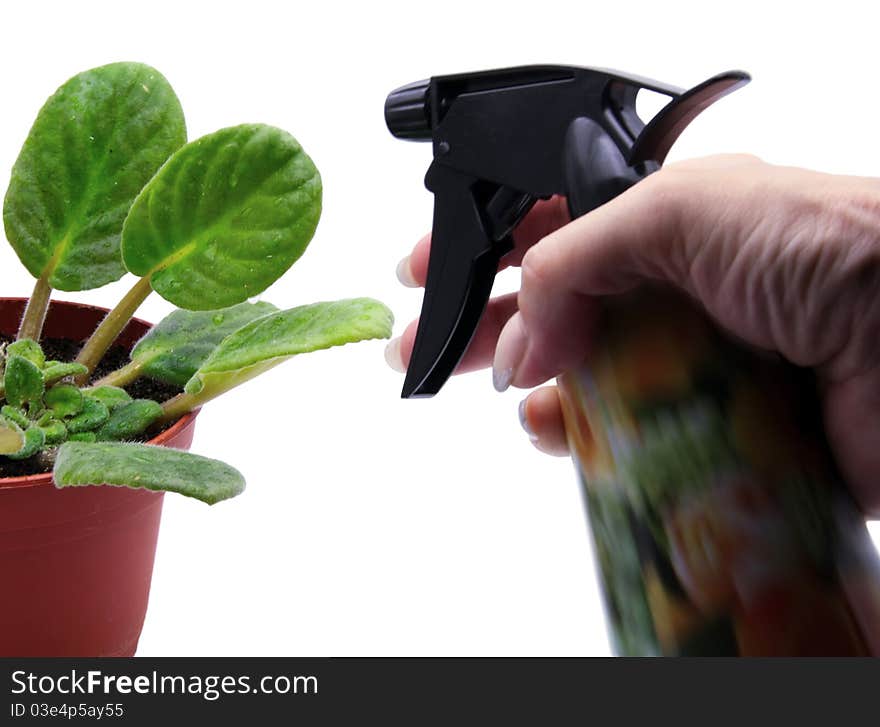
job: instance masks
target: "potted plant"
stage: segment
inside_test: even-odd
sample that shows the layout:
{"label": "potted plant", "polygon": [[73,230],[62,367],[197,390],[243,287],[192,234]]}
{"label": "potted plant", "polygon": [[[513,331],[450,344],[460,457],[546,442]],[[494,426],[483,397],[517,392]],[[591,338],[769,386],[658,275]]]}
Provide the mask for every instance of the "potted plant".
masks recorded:
{"label": "potted plant", "polygon": [[[266,302],[247,302],[277,280],[303,253],[314,234],[321,211],[321,176],[292,135],[259,123],[225,128],[187,144],[181,105],[165,78],[154,69],[138,63],[115,63],[80,73],[61,86],[39,113],[13,169],[2,212],[7,238],[36,283],[30,300],[0,299],[0,584],[0,655],[133,655],[144,619],[164,491],[176,492],[212,504],[241,493],[245,480],[232,466],[188,453],[196,414],[203,404],[296,354],[389,335],[393,316],[383,304],[366,298],[317,303],[281,310]],[[76,291],[100,287],[130,272],[137,282],[112,311],[49,300],[53,290]],[[141,302],[155,292],[179,308],[154,327],[133,317]]]}

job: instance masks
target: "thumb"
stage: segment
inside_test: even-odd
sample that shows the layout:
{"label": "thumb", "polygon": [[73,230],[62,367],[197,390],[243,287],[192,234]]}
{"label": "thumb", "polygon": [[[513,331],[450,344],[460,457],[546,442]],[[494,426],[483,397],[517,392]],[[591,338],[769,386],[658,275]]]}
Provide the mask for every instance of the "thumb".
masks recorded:
{"label": "thumb", "polygon": [[572,222],[541,240],[526,253],[522,262],[522,280],[518,298],[518,311],[507,323],[500,334],[493,364],[493,379],[496,389],[503,390],[510,385],[527,388],[534,387],[581,363],[587,356],[599,311],[596,298],[626,292],[645,280],[679,284],[684,276],[684,250],[679,231],[677,194],[658,172],[596,210]]}

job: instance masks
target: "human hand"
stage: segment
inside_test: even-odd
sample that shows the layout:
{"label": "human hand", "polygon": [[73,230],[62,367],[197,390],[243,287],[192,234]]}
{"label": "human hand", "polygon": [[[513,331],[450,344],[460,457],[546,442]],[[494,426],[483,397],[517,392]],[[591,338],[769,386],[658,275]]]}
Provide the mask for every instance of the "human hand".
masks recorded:
{"label": "human hand", "polygon": [[[820,383],[827,435],[845,476],[868,514],[880,514],[880,179],[831,175],[766,164],[751,156],[715,156],[666,166],[604,206],[568,224],[563,199],[538,203],[514,234],[515,248],[503,262],[523,267],[520,292],[492,299],[457,373],[492,366],[496,389],[535,387],[586,361],[594,341],[599,297],[623,293],[645,282],[660,282],[679,288],[694,298],[718,324],[751,345],[777,352],[796,365],[815,368]],[[533,390],[520,407],[521,418],[536,447],[551,454],[568,454],[559,397],[555,385]],[[405,284],[424,285],[430,241],[424,237],[397,270]],[[402,369],[409,360],[417,326],[415,321],[388,348],[389,363]]]}

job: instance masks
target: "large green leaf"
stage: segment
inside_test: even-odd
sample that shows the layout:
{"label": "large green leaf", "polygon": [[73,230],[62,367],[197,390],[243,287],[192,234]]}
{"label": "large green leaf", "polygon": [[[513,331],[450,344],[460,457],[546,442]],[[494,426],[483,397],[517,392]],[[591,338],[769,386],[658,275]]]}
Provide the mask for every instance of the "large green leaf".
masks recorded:
{"label": "large green leaf", "polygon": [[194,310],[207,310],[231,306],[258,294],[280,277],[302,254],[315,231],[321,211],[321,180],[316,168],[295,139],[280,129],[256,123],[223,129],[199,139],[181,148],[145,187],[134,203],[124,225],[122,248],[126,268],[138,276],[148,276],[154,290],[177,306]]}
{"label": "large green leaf", "polygon": [[81,73],[64,84],[43,106],[15,163],[4,204],[3,216],[7,237],[27,270],[36,277],[46,275],[51,286],[65,291],[94,288],[120,278],[125,272],[120,251],[122,224],[135,197],[168,157],[185,142],[185,122],[179,102],[165,78],[152,67],[136,63],[115,63]]}
{"label": "large green leaf", "polygon": [[186,393],[207,400],[261,373],[295,355],[367,339],[390,337],[393,320],[390,310],[380,302],[369,298],[360,298],[307,305],[265,316],[241,328],[226,338],[207,359],[186,385]]}
{"label": "large green leaf", "polygon": [[147,445],[124,443],[107,443],[67,442],[59,448],[54,468],[55,487],[91,485],[108,485],[176,492],[211,504],[236,496],[244,490],[245,484],[243,477],[236,469],[219,461],[177,450]]}
{"label": "large green leaf", "polygon": [[176,310],[154,327],[136,344],[131,353],[132,362],[139,375],[145,375],[180,386],[187,382],[224,338],[250,322],[278,310],[275,306],[267,302],[243,303],[225,309],[209,311]]}

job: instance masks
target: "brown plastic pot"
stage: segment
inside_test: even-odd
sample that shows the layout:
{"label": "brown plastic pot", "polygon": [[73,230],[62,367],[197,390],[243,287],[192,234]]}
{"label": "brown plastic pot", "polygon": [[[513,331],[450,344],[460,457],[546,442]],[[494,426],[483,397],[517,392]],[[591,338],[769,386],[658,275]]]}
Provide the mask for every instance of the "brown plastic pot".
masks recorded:
{"label": "brown plastic pot", "polygon": [[[164,494],[121,487],[90,487],[56,490],[50,474],[0,479],[0,656],[132,656],[135,652],[146,612]],[[51,303],[43,336],[84,340],[104,317],[106,309],[64,302]],[[196,414],[191,412],[152,440],[152,444],[188,449],[192,442]],[[19,298],[0,298],[0,331],[11,336],[17,329],[26,301]],[[116,342],[130,348],[150,328],[150,324],[134,318]]]}

